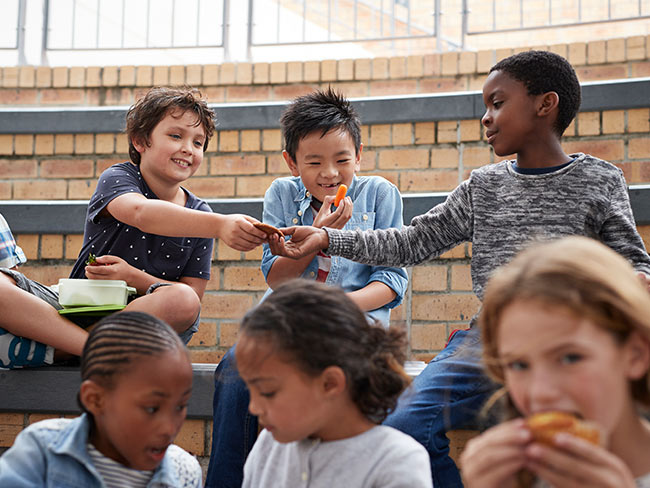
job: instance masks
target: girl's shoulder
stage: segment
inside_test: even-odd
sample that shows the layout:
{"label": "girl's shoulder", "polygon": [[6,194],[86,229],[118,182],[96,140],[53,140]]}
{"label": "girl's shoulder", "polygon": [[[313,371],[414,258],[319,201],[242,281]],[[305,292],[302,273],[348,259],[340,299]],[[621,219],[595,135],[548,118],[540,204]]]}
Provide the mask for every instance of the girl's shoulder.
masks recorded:
{"label": "girl's shoulder", "polygon": [[175,444],[171,444],[167,449],[165,457],[166,465],[167,469],[172,470],[174,478],[178,480],[178,487],[190,487],[201,486],[202,480],[202,471],[197,459],[193,456]]}

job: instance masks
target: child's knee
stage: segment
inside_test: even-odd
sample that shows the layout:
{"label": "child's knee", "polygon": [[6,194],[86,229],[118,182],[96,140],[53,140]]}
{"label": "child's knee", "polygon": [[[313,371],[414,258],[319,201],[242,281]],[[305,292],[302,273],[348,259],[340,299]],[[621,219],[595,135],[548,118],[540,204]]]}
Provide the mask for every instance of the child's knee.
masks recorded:
{"label": "child's knee", "polygon": [[193,323],[200,311],[200,301],[195,291],[189,286],[183,283],[177,283],[170,286],[160,287],[158,290],[165,292],[165,299],[168,309],[173,310],[178,322],[186,322],[189,324]]}

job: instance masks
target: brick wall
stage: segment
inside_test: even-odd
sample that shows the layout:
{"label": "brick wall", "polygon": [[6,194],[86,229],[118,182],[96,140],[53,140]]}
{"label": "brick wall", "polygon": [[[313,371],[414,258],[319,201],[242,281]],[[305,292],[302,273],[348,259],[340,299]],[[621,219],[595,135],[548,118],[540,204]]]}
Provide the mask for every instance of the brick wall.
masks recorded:
{"label": "brick wall", "polygon": [[[349,97],[357,97],[470,90],[480,90],[487,70],[497,61],[526,48],[483,50],[475,52],[449,52],[424,55],[296,62],[250,63],[225,63],[218,65],[69,67],[5,67],[0,70],[0,105],[60,106],[65,105],[130,105],[138,94],[152,85],[185,84],[200,87],[211,102],[233,102],[289,99],[321,86],[334,85],[347,93]],[[567,58],[575,68],[581,82],[650,76],[648,53],[650,49],[650,36],[631,37],[587,42],[533,46],[539,49],[548,49]]]}
{"label": "brick wall", "polygon": [[[499,50],[388,58],[312,62],[233,64],[194,66],[141,66],[69,68],[4,67],[0,71],[0,104],[40,106],[69,105],[130,105],[136,96],[153,84],[186,83],[200,87],[210,102],[285,100],[331,83],[351,97],[406,94],[445,91],[479,90],[490,66],[515,50]],[[452,190],[474,168],[497,160],[485,142],[479,120],[436,121],[433,113],[431,121],[363,126],[362,174],[378,174],[395,183],[403,194]],[[128,159],[127,141],[123,134],[0,134],[0,200],[52,199],[87,199],[92,194],[97,176],[109,165]],[[405,302],[393,312],[392,323],[409,330],[412,359],[429,360],[443,347],[450,330],[464,326],[478,307],[478,301],[472,293],[469,266],[472,245],[464,243],[430,264],[410,269],[411,282]],[[280,153],[282,140],[278,129],[219,131],[210,143],[203,166],[186,186],[202,198],[261,197],[273,178],[289,174]],[[259,267],[261,248],[245,254],[216,243],[212,277],[203,300],[202,325],[190,344],[193,362],[216,362],[236,340],[239,317],[259,300],[266,288]],[[565,133],[564,150],[589,152],[621,166],[630,184],[650,182],[650,108],[581,112]],[[592,42],[544,46],[569,58],[582,82],[650,76],[650,36]],[[26,275],[50,284],[68,275],[81,244],[81,235],[19,234],[16,238],[31,262],[22,268]],[[187,421],[178,443],[200,456],[209,454],[210,422],[193,419]],[[0,414],[0,448],[10,446],[20,429],[42,416],[22,414]],[[639,229],[650,244],[650,226]]]}

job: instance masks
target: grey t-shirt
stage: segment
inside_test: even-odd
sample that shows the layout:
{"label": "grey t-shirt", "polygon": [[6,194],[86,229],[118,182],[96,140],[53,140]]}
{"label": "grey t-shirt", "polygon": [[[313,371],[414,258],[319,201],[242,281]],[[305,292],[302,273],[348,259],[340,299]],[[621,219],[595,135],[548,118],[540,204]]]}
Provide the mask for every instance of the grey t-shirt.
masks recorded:
{"label": "grey t-shirt", "polygon": [[327,229],[329,240],[328,253],[366,264],[381,264],[387,266],[410,266],[428,261],[461,243],[472,241],[471,272],[474,292],[482,300],[485,284],[496,268],[507,263],[521,250],[532,242],[553,239],[571,235],[582,235],[599,240],[629,260],[637,271],[650,274],[650,258],[637,231],[629,200],[627,187],[622,171],[611,163],[580,153],[571,155],[574,162],[552,173],[534,175],[517,173],[513,168],[513,161],[504,161],[478,168],[450,194],[445,201],[424,214],[414,218],[409,226],[398,229],[375,230],[362,232]]}
{"label": "grey t-shirt", "polygon": [[429,456],[423,446],[406,434],[387,426],[377,426],[359,435],[342,440],[325,442],[315,439],[308,439],[287,443],[276,442],[268,431],[264,430],[258,438],[245,463],[243,488],[289,487],[294,488],[328,488],[337,487],[360,488],[432,488]]}

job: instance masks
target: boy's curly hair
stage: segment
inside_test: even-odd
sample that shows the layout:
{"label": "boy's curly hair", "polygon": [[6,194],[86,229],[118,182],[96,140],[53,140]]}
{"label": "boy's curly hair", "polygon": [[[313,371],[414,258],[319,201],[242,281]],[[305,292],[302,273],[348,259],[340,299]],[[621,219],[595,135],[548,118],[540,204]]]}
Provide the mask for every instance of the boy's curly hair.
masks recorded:
{"label": "boy's curly hair", "polygon": [[133,140],[141,140],[147,143],[154,128],[168,113],[177,113],[181,114],[190,111],[197,115],[195,127],[202,126],[206,136],[203,151],[207,150],[209,141],[215,130],[215,112],[209,108],[200,91],[195,88],[186,87],[154,87],[129,108],[126,117],[126,132],[129,142],[129,154],[132,162],[139,165],[141,160],[140,154],[133,145]]}
{"label": "boy's curly hair", "polygon": [[561,136],[577,114],[581,101],[581,88],[574,69],[566,59],[552,52],[536,50],[532,50],[519,53],[504,59],[493,66],[488,72],[501,71],[524,84],[529,95],[538,95],[549,92],[556,92],[559,97],[558,114],[555,124],[556,133]]}

